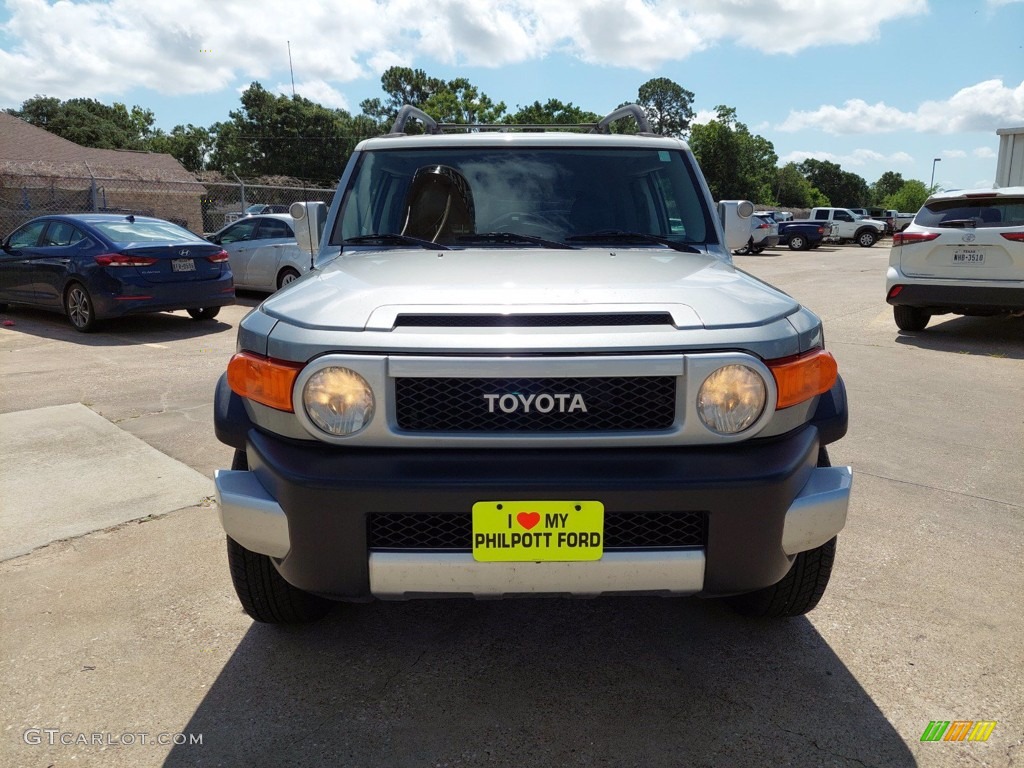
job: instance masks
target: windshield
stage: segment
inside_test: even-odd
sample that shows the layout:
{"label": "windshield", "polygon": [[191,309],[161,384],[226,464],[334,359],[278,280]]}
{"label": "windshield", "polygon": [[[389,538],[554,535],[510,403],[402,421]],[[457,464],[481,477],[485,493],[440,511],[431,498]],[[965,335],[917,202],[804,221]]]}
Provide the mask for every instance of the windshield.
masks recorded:
{"label": "windshield", "polygon": [[638,148],[567,148],[499,147],[376,150],[362,154],[346,194],[343,211],[330,242],[334,245],[373,235],[400,235],[455,247],[522,245],[513,238],[495,238],[494,233],[507,233],[554,242],[605,231],[619,233],[640,233],[668,239],[678,244],[716,242],[714,227],[691,165],[682,151]]}

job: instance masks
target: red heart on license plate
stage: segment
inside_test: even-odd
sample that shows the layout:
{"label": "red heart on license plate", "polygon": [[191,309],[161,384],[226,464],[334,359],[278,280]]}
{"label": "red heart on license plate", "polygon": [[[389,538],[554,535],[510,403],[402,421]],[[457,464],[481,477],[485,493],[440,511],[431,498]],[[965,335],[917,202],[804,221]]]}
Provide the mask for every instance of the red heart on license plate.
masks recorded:
{"label": "red heart on license plate", "polygon": [[529,530],[536,526],[540,520],[540,512],[521,512],[517,514],[517,521],[521,526],[527,530]]}

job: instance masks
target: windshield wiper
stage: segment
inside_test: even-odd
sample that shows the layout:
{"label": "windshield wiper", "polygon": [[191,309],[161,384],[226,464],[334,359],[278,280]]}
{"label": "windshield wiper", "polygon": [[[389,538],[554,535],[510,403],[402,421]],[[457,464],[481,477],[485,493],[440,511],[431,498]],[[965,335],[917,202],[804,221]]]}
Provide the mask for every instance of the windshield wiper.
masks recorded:
{"label": "windshield wiper", "polygon": [[488,232],[463,235],[457,238],[460,244],[477,243],[510,244],[533,244],[555,249],[575,249],[575,247],[566,243],[539,237],[509,232]]}
{"label": "windshield wiper", "polygon": [[675,250],[688,253],[699,254],[703,252],[690,245],[681,243],[670,239],[653,234],[610,229],[596,231],[591,233],[569,236],[565,240],[576,242],[606,242],[610,241],[627,242],[640,242],[664,245]]}
{"label": "windshield wiper", "polygon": [[352,237],[342,241],[342,245],[380,244],[385,245],[410,245],[439,250],[452,250],[449,246],[405,235],[385,233],[381,234],[371,234]]}

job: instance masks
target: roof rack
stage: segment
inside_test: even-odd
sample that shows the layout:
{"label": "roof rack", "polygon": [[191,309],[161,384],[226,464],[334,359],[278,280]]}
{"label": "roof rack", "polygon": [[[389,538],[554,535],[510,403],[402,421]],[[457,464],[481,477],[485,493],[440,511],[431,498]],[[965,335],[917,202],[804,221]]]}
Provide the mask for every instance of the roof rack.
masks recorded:
{"label": "roof rack", "polygon": [[423,123],[428,134],[439,135],[446,132],[450,133],[471,131],[476,132],[550,131],[565,130],[585,131],[590,133],[609,134],[611,124],[624,117],[632,117],[636,120],[639,130],[638,135],[656,137],[642,108],[635,104],[627,104],[616,109],[597,123],[559,124],[492,124],[440,123],[421,110],[411,105],[405,105],[400,109],[390,130],[384,137],[392,137],[405,135],[406,126],[410,119],[416,119]]}

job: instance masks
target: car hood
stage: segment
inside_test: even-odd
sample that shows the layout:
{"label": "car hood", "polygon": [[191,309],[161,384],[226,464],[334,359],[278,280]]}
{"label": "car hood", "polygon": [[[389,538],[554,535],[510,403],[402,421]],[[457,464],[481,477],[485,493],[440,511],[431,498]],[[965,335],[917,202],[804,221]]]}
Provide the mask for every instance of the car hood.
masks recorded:
{"label": "car hood", "polygon": [[800,310],[797,301],[726,263],[711,253],[689,254],[666,249],[639,248],[558,250],[493,248],[442,251],[401,249],[349,251],[265,301],[261,311],[278,320],[306,328],[358,330],[369,329],[390,330],[398,313],[456,314],[465,313],[532,313],[669,311],[678,327],[743,327],[767,324]]}

